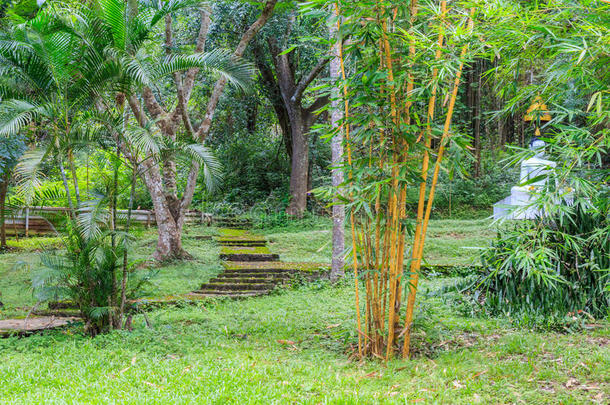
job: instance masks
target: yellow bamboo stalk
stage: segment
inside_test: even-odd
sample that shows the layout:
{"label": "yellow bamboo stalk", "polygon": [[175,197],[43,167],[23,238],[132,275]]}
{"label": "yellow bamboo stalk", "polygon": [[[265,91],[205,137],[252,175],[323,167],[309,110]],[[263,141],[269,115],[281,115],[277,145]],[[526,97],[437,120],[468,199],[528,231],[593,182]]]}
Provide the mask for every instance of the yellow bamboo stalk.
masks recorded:
{"label": "yellow bamboo stalk", "polygon": [[[404,231],[401,225],[399,232],[398,239],[398,247],[396,267],[397,278],[396,285],[391,287],[396,289],[395,306],[394,312],[395,316],[392,322],[394,322],[394,331],[399,330],[400,318],[400,308],[402,300],[402,288],[400,288],[403,274],[403,263],[405,240]],[[411,122],[410,111],[412,104],[410,97],[414,87],[414,76],[412,72],[416,50],[415,41],[412,37],[409,47],[410,69],[408,75],[408,81],[406,91],[406,95],[407,101],[405,105],[405,121],[408,126]],[[399,206],[400,208],[400,219],[406,218],[406,197],[407,185],[402,185],[400,192]],[[412,28],[415,22],[418,12],[418,0],[412,0],[410,10],[410,23]],[[406,162],[407,153],[408,149],[408,145],[403,138],[401,143],[404,149],[400,152],[402,153],[400,161],[402,163]]]}
{"label": "yellow bamboo stalk", "polygon": [[[355,220],[353,210],[350,214],[350,221],[352,241],[353,264],[353,268],[355,280],[355,304],[357,316],[358,340],[358,348],[359,356],[362,357],[363,355],[362,347],[363,343],[360,308],[359,297],[358,270],[357,245],[355,230]],[[350,139],[350,128],[347,122],[349,115],[349,104],[343,53],[343,47],[340,43],[339,52],[340,67],[343,81],[344,109],[345,135],[348,160],[348,165],[351,167],[352,163],[352,155]],[[338,2],[335,2],[335,12],[337,19],[337,32],[340,32],[340,11]],[[353,185],[353,173],[351,168],[350,170],[348,175],[351,184]]]}
{"label": "yellow bamboo stalk", "polygon": [[[394,286],[396,281],[395,264],[396,260],[397,240],[396,227],[398,224],[397,212],[398,208],[398,204],[396,192],[398,188],[396,158],[396,154],[394,154],[392,172],[392,184],[389,197],[388,218],[391,231],[391,236],[388,266],[388,280],[390,289],[388,307],[389,311],[388,318],[388,339],[385,358],[388,359],[393,355],[393,347],[395,307],[395,290]],[[385,62],[388,73],[390,95],[391,117],[395,127],[398,123],[398,116],[397,105],[394,81],[393,64],[387,30],[387,24],[385,20],[382,23],[382,38],[384,46],[384,50]],[[396,133],[395,132],[393,127],[392,133]]]}
{"label": "yellow bamboo stalk", "polygon": [[[441,164],[445,148],[445,144],[449,136],[451,123],[460,82],[464,63],[463,60],[468,49],[468,44],[465,44],[462,49],[460,57],[461,61],[455,78],[445,121],[439,149],[436,160],[424,219],[423,221],[417,256],[415,259],[415,266],[412,275],[411,292],[408,297],[407,308],[405,323],[405,339],[403,345],[403,356],[408,357],[410,353],[410,339],[411,335],[410,331],[412,322],[419,275],[423,253],[423,249],[433,201]],[[470,31],[473,27],[473,17],[475,9],[472,8],[469,16],[467,26]]]}
{"label": "yellow bamboo stalk", "polygon": [[[425,147],[422,165],[422,179],[419,189],[419,195],[416,225],[412,250],[412,259],[410,265],[410,276],[409,285],[410,293],[413,293],[411,286],[416,282],[415,277],[416,259],[419,254],[419,249],[422,225],[424,214],[427,174],[428,176],[429,154],[428,150],[431,145],[431,121],[433,120],[436,102],[437,86],[435,82],[438,76],[438,68],[434,67],[432,74],[432,79],[433,85],[428,105],[425,133],[426,134]],[[436,61],[440,60],[442,52],[442,48],[444,41],[444,32],[442,26],[438,36],[437,45],[438,47],[435,56]],[[441,20],[444,20],[446,13],[446,0],[441,1]],[[403,346],[403,356],[405,356],[405,346]]]}

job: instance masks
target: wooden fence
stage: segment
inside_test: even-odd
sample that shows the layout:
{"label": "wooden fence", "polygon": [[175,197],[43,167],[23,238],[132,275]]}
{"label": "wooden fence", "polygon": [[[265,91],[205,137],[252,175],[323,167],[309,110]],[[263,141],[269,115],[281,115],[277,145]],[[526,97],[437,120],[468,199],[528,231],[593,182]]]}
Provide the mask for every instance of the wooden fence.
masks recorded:
{"label": "wooden fence", "polygon": [[[69,208],[65,207],[44,207],[24,207],[7,214],[5,220],[5,228],[8,235],[13,235],[17,234],[27,236],[53,233],[57,234],[57,227],[61,227],[62,217],[69,213]],[[150,210],[132,210],[131,217],[131,222],[143,224],[148,228],[152,225],[156,225],[156,220],[154,211]],[[211,224],[212,220],[212,215],[195,210],[189,210],[186,214],[185,224]],[[117,210],[118,220],[123,222],[127,216],[127,210]]]}

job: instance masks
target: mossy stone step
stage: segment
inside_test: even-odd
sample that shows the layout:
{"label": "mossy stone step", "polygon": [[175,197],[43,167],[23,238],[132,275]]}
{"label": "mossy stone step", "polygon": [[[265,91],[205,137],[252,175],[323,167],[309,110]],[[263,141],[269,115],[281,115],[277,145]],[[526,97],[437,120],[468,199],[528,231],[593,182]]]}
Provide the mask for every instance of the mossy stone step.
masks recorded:
{"label": "mossy stone step", "polygon": [[279,261],[279,254],[254,254],[244,253],[242,254],[220,254],[220,259],[226,261],[235,261],[244,262],[242,261],[251,262],[262,262],[275,261]]}
{"label": "mossy stone step", "polygon": [[264,246],[222,246],[220,253],[223,254],[267,254],[271,253],[268,247]]}
{"label": "mossy stone step", "polygon": [[256,275],[267,275],[288,276],[300,273],[296,270],[282,269],[261,269],[251,268],[253,269],[235,270],[226,270],[220,274],[227,275],[243,275],[247,274]]}
{"label": "mossy stone step", "polygon": [[185,235],[185,237],[189,239],[200,240],[211,240],[213,237],[210,235]]}
{"label": "mossy stone step", "polygon": [[217,278],[221,278],[225,280],[230,280],[243,278],[258,279],[285,279],[290,277],[293,275],[290,273],[254,273],[241,272],[237,273],[222,273],[216,276]]}
{"label": "mossy stone step", "polygon": [[187,295],[198,299],[207,298],[215,298],[219,297],[224,298],[245,298],[259,296],[264,295],[269,293],[269,291],[258,290],[256,291],[214,291],[210,290],[205,292],[199,291],[192,292]]}
{"label": "mossy stone step", "polygon": [[262,247],[266,246],[266,242],[264,241],[258,241],[238,240],[233,240],[229,241],[219,241],[220,246],[225,246],[229,247],[233,246],[252,247]]}
{"label": "mossy stone step", "polygon": [[242,229],[228,229],[224,228],[226,229],[219,229],[219,233],[221,237],[234,238],[238,237],[251,236],[251,234],[248,230]]}
{"label": "mossy stone step", "polygon": [[330,265],[321,263],[301,262],[262,262],[254,263],[246,262],[232,261],[223,263],[223,265],[227,270],[242,271],[249,271],[270,270],[275,271],[279,270],[296,271],[310,273],[323,273],[329,271]]}
{"label": "mossy stone step", "polygon": [[211,279],[207,282],[210,284],[215,284],[219,283],[226,284],[262,284],[266,283],[281,284],[285,283],[289,279],[287,278],[263,277],[251,277],[227,278],[219,276]]}
{"label": "mossy stone step", "polygon": [[229,291],[244,290],[271,290],[276,286],[272,283],[232,283],[206,283],[201,286],[200,291],[211,290]]}

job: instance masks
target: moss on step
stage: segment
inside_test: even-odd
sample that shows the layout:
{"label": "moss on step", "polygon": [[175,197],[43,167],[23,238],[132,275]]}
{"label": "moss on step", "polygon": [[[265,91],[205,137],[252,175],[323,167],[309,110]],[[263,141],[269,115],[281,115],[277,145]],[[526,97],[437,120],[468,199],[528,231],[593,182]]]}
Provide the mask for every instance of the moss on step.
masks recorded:
{"label": "moss on step", "polygon": [[250,232],[246,230],[242,229],[224,228],[223,229],[219,229],[219,233],[221,237],[237,237],[244,236],[250,234]]}
{"label": "moss on step", "polygon": [[265,246],[223,246],[220,253],[225,255],[242,254],[271,254],[270,250]]}
{"label": "moss on step", "polygon": [[270,269],[293,270],[307,272],[322,272],[326,271],[331,267],[327,264],[322,263],[300,262],[224,262],[223,265],[226,270]]}

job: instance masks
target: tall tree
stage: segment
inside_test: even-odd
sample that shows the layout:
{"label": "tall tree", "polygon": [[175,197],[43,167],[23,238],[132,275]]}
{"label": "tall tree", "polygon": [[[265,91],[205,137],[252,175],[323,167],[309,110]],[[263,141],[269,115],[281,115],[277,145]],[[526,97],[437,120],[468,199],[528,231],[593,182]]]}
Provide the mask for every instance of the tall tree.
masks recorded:
{"label": "tall tree", "polygon": [[309,148],[311,128],[320,115],[320,110],[329,103],[330,99],[326,94],[315,94],[306,96],[306,90],[326,68],[330,58],[326,56],[305,58],[295,47],[289,47],[289,42],[294,31],[302,23],[292,15],[283,21],[285,27],[279,36],[268,35],[266,42],[257,41],[254,49],[257,66],[261,74],[261,81],[274,106],[283,135],[288,153],[291,159],[290,190],[291,199],[286,211],[289,215],[301,217],[306,210],[309,181]]}
{"label": "tall tree", "polygon": [[[211,130],[213,118],[221,96],[228,82],[227,77],[219,77],[213,88],[200,124],[196,125],[191,118],[189,103],[201,69],[193,66],[184,73],[177,73],[173,75],[176,100],[175,106],[172,110],[164,106],[172,104],[162,102],[160,95],[150,86],[143,86],[139,98],[135,94],[127,99],[140,125],[146,127],[152,118],[165,138],[175,142],[179,131],[183,128],[193,140],[201,144],[205,141]],[[192,163],[182,195],[178,194],[176,162],[172,156],[166,156],[158,167],[151,161],[146,161],[143,179],[151,196],[155,212],[159,236],[155,258],[159,260],[189,257],[183,249],[181,238],[186,213],[191,204],[201,168],[198,162]],[[232,57],[236,60],[242,57],[249,43],[272,15],[277,0],[266,0],[259,17],[246,29],[232,53]],[[203,53],[210,25],[210,12],[203,7],[200,12],[200,24],[194,50],[190,55],[194,57]],[[165,16],[164,46],[168,59],[176,55],[173,24],[170,13]]]}
{"label": "tall tree", "polygon": [[[331,16],[329,27],[329,36],[332,43],[330,66],[330,78],[332,83],[330,118],[331,127],[335,132],[331,140],[332,167],[331,171],[332,183],[333,188],[340,190],[344,180],[342,164],[343,164],[343,134],[342,121],[344,117],[342,110],[341,93],[338,83],[341,79],[342,61],[342,41],[339,34],[340,20],[339,5],[331,5]],[[331,274],[331,280],[336,280],[344,275],[344,268],[345,262],[344,258],[345,242],[344,234],[345,218],[345,207],[339,198],[335,197],[332,207],[332,216],[333,220],[332,239],[333,246],[332,251]]]}

